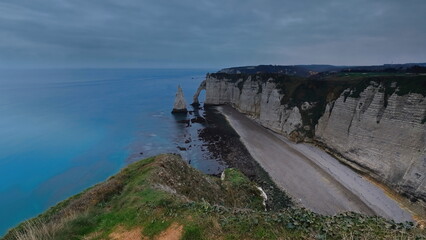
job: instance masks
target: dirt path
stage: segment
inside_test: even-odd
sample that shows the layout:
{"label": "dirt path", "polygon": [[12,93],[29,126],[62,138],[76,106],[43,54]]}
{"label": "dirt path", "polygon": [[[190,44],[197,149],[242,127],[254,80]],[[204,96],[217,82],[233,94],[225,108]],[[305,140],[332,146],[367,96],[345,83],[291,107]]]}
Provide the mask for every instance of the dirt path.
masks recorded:
{"label": "dirt path", "polygon": [[332,215],[340,212],[351,211],[372,215],[379,215],[399,222],[412,220],[411,214],[400,208],[396,201],[391,199],[380,189],[347,167],[341,164],[335,159],[318,148],[305,144],[295,144],[288,142],[285,138],[270,131],[228,106],[222,106],[217,109],[224,114],[231,125],[240,136],[242,141],[251,154],[270,175],[277,185],[286,191],[298,202],[304,206],[318,213]]}

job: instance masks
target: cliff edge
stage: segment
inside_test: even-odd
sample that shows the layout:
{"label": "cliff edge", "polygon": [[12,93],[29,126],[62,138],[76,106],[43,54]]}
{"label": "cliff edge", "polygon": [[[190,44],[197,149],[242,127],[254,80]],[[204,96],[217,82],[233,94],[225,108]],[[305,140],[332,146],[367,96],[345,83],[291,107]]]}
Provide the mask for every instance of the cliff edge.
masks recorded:
{"label": "cliff edge", "polygon": [[234,169],[227,169],[221,179],[205,175],[192,168],[177,155],[164,154],[137,162],[128,166],[115,176],[53,207],[39,216],[26,222],[11,230],[3,239],[109,239],[114,240],[145,239],[311,239],[347,239],[351,238],[380,239],[420,238],[424,237],[422,230],[413,228],[411,223],[397,224],[379,217],[369,217],[353,213],[345,213],[334,216],[322,216],[304,209],[290,208],[275,212],[265,212],[263,204],[264,194],[240,172]]}

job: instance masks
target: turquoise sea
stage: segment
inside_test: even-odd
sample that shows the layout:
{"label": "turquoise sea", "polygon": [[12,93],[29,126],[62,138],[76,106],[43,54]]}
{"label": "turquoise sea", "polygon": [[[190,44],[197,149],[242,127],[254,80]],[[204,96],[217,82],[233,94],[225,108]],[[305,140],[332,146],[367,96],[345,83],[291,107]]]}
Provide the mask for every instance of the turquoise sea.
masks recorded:
{"label": "turquoise sea", "polygon": [[[181,153],[192,165],[206,173],[217,173],[223,168],[223,164],[210,156],[205,150],[197,136],[197,132],[204,124],[194,123],[189,127],[176,121],[186,117],[175,117],[170,113],[178,84],[182,85],[188,105],[199,84],[210,69],[41,69],[36,70],[0,70],[0,237],[7,229],[28,218],[33,217],[59,202],[107,178],[129,163],[139,159],[167,152]],[[185,147],[187,151],[180,151],[177,147]]]}

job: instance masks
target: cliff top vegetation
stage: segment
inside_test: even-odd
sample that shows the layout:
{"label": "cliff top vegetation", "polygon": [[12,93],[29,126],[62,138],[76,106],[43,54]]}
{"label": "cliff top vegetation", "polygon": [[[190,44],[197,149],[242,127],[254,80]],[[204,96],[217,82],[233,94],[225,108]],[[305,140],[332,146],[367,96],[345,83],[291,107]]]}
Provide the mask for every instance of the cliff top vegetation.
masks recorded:
{"label": "cliff top vegetation", "polygon": [[334,216],[323,216],[304,209],[292,207],[278,211],[265,211],[260,192],[252,182],[236,169],[226,169],[224,179],[205,175],[192,168],[177,155],[166,154],[133,163],[108,180],[93,187],[58,204],[39,216],[26,222],[11,230],[3,239],[153,239],[172,237],[176,239],[412,239],[425,237],[422,231],[413,227],[411,223],[397,224],[379,217],[369,217],[354,213],[344,213]]}

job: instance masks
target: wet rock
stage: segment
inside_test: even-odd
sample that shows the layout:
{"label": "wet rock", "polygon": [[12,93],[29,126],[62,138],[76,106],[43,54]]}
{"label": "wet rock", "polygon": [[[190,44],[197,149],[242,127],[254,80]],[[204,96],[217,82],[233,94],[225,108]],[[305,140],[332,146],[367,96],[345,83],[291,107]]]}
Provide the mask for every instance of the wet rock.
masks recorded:
{"label": "wet rock", "polygon": [[202,117],[199,116],[191,119],[191,123],[203,123],[207,121]]}
{"label": "wet rock", "polygon": [[180,120],[176,122],[186,124],[186,127],[190,127],[191,125],[191,121],[187,119],[183,120]]}
{"label": "wet rock", "polygon": [[186,119],[184,120],[180,120],[176,122],[180,123],[184,123],[187,124],[191,121]]}
{"label": "wet rock", "polygon": [[179,146],[176,147],[181,151],[187,151],[187,148]]}

